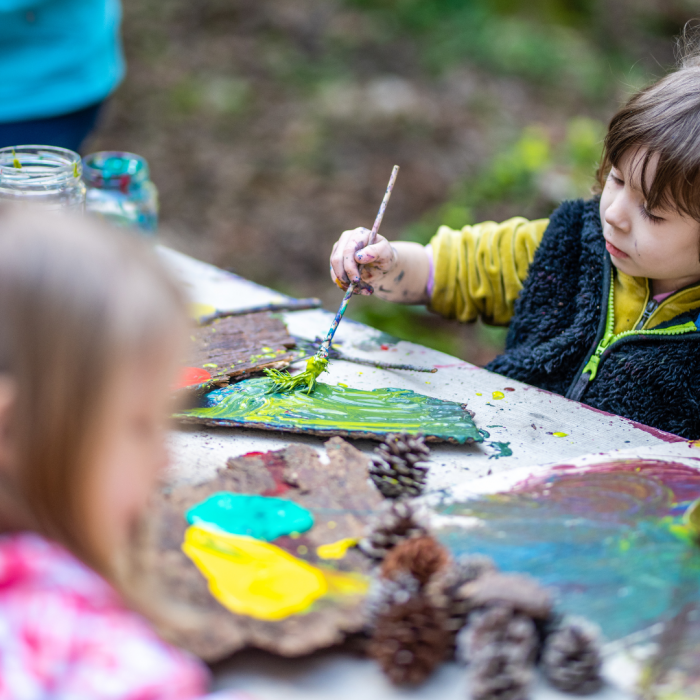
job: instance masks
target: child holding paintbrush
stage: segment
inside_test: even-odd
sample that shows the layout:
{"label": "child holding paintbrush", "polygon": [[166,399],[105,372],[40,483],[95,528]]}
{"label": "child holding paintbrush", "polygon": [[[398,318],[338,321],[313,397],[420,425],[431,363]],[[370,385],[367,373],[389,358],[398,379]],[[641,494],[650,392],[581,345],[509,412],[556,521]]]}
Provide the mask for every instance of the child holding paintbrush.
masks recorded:
{"label": "child holding paintbrush", "polygon": [[[131,534],[167,460],[164,443],[171,384],[178,367],[186,327],[184,305],[178,290],[140,242],[85,221],[62,220],[0,210],[0,700],[184,700],[204,696],[208,675],[205,665],[161,640],[135,608],[147,607],[142,586],[135,587],[126,555]],[[244,700],[238,693],[219,693],[216,698]]]}
{"label": "child holding paintbrush", "polygon": [[700,439],[700,51],[688,51],[678,70],[633,96],[611,121],[598,174],[601,193],[592,199],[564,202],[548,220],[530,221],[517,217],[500,224],[488,222],[455,230],[442,226],[427,247],[407,242],[389,242],[379,235],[373,245],[367,246],[368,231],[362,228],[344,232],[331,253],[331,277],[344,289],[353,281],[364,294],[373,292],[385,300],[409,304],[426,304],[436,313],[468,323],[480,316],[489,324],[510,324],[505,352],[488,365],[486,369],[690,439]]}

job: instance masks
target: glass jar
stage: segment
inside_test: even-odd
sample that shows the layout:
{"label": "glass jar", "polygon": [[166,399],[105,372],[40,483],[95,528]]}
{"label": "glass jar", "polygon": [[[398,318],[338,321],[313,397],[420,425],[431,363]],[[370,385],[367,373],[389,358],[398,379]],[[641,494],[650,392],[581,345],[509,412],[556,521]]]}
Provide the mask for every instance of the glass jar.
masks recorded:
{"label": "glass jar", "polygon": [[158,195],[156,187],[150,180],[148,164],[145,159],[132,153],[105,151],[87,155],[83,160],[83,177],[87,186],[86,211],[102,218],[117,226],[132,228],[148,235],[154,235],[157,229],[158,217]]}
{"label": "glass jar", "polygon": [[33,205],[52,210],[67,210],[83,212],[85,206],[86,188],[81,178],[82,166],[80,156],[76,153],[64,148],[38,145],[26,145],[0,149],[0,200]]}

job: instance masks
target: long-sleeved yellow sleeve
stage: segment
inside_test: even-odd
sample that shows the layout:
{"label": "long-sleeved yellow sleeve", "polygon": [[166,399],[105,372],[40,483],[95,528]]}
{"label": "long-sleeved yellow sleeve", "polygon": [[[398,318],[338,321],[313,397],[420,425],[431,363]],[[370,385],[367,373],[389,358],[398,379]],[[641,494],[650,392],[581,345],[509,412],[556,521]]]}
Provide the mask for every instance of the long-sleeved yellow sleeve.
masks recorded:
{"label": "long-sleeved yellow sleeve", "polygon": [[530,221],[521,217],[515,217],[502,223],[486,222],[456,230],[443,225],[431,241],[434,269],[434,284],[429,307],[438,314],[464,322],[475,321],[479,315],[486,322],[493,325],[507,325],[512,317],[515,303],[548,223],[547,219]]}

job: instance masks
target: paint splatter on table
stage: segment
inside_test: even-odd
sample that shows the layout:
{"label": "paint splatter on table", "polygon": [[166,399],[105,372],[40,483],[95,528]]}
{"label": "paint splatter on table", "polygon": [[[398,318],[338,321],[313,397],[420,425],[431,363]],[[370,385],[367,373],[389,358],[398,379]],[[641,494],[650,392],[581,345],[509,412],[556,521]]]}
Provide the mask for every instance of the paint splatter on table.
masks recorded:
{"label": "paint splatter on table", "polygon": [[[212,479],[196,486],[181,486],[154,499],[137,554],[145,569],[153,574],[163,599],[188,608],[192,618],[185,629],[174,619],[167,622],[164,630],[168,637],[207,661],[219,660],[248,645],[287,656],[300,655],[341,642],[346,635],[359,631],[364,624],[363,597],[370,565],[366,557],[351,545],[364,534],[366,523],[382,502],[382,496],[367,482],[368,457],[338,437],[326,442],[327,463],[322,463],[315,449],[297,444],[276,452],[254,453],[233,459]],[[289,532],[268,542],[243,535],[213,534],[202,521],[224,523],[217,513],[199,510],[200,522],[191,527],[184,515],[213,495],[224,492],[286,500],[313,515],[313,526],[305,532]],[[247,597],[241,587],[226,585],[213,596],[211,586],[218,587],[217,579],[235,583],[239,574],[252,575],[254,566],[236,569],[250,557],[265,564],[258,595]],[[290,598],[288,586],[278,590],[279,572],[284,568],[301,583]],[[188,555],[181,549],[186,538]],[[198,568],[188,554],[198,560]]]}
{"label": "paint splatter on table", "polygon": [[427,440],[444,441],[460,444],[481,442],[483,438],[465,406],[455,402],[442,400],[416,393],[410,390],[385,388],[367,391],[321,383],[310,394],[300,389],[282,393],[270,393],[272,382],[265,378],[254,378],[208,393],[199,407],[185,411],[177,416],[183,422],[226,427],[248,427],[320,435],[338,435],[346,437],[381,439],[389,433],[423,434]]}
{"label": "paint splatter on table", "polygon": [[[557,592],[562,611],[583,616],[599,624],[607,640],[619,640],[649,629],[658,622],[669,621],[700,604],[700,550],[682,516],[700,494],[700,470],[685,463],[651,459],[610,460],[580,468],[559,467],[531,477],[506,490],[440,506],[440,514],[465,518],[461,526],[449,525],[440,529],[439,537],[456,554],[487,554],[505,571],[528,573]],[[649,697],[697,698],[700,679],[700,617],[696,615],[695,623],[686,625],[685,642],[676,645],[675,659],[665,658],[664,664],[675,671],[672,693],[656,692]],[[661,653],[670,655],[673,645],[666,644]],[[649,686],[658,685],[657,681],[647,674]]]}

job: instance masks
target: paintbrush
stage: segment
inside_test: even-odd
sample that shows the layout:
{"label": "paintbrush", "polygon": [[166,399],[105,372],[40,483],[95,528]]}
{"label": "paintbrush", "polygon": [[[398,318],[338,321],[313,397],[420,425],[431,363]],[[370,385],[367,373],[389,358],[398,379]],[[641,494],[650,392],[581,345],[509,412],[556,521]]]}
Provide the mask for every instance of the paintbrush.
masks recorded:
{"label": "paintbrush", "polygon": [[[307,393],[313,391],[317,379],[323,371],[327,371],[329,350],[336,331],[358,283],[351,282],[344,296],[339,309],[333,321],[326,337],[316,354],[308,360],[305,371],[292,377],[289,372],[270,369],[263,370],[272,381],[271,392],[283,392],[292,390],[303,385],[307,385]],[[374,243],[395,183],[399,167],[394,165],[390,179],[367,243],[367,247]]]}

